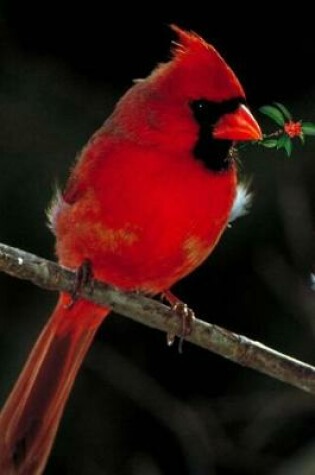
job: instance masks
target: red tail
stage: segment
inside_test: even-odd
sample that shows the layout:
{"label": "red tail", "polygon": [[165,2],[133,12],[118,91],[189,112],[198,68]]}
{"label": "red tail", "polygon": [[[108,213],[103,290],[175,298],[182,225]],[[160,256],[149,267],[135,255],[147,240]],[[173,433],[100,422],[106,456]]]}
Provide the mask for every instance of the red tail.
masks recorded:
{"label": "red tail", "polygon": [[57,305],[50,319],[38,339],[15,386],[12,391],[0,415],[0,473],[6,475],[39,475],[43,471],[53,443],[66,402],[75,380],[76,375],[83,359],[99,326],[109,311],[85,300],[81,300],[75,303],[72,308],[67,309],[66,304],[69,300],[68,296],[61,294]]}

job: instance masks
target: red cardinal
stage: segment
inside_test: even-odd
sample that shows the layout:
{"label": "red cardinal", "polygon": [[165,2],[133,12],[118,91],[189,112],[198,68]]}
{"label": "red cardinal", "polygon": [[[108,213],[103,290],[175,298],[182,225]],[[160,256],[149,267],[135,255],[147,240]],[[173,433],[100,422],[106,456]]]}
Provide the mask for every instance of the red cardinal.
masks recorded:
{"label": "red cardinal", "polygon": [[[197,35],[173,27],[178,37],[171,60],[156,67],[146,79],[137,81],[121,99],[112,114],[85,146],[72,172],[64,192],[55,201],[50,214],[52,227],[56,236],[57,255],[61,264],[76,270],[85,262],[89,261],[95,278],[114,285],[122,289],[154,294],[166,291],[177,281],[191,272],[204,261],[214,248],[226,226],[236,193],[237,175],[231,147],[234,141],[261,139],[261,131],[245,104],[245,95],[241,85],[233,72],[214,48]],[[0,472],[4,474],[42,474],[67,400],[79,368],[98,328],[110,311],[82,299],[71,304],[71,296],[61,293],[57,306],[37,341],[21,374],[0,415]]]}

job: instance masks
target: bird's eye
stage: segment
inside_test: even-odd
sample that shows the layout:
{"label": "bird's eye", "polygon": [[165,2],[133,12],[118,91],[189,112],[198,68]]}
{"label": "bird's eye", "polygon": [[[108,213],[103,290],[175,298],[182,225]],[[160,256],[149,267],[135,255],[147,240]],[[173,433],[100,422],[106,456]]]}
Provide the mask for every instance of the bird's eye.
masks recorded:
{"label": "bird's eye", "polygon": [[190,102],[189,104],[195,118],[199,124],[206,124],[211,125],[215,123],[219,116],[219,112],[216,104],[204,99],[195,100]]}
{"label": "bird's eye", "polygon": [[201,126],[212,126],[225,114],[231,113],[237,110],[240,104],[245,102],[243,98],[235,98],[220,102],[214,102],[204,99],[193,100],[189,104],[195,119],[199,124]]}
{"label": "bird's eye", "polygon": [[208,109],[209,105],[209,102],[201,99],[201,100],[190,101],[190,106],[193,112],[196,113],[200,112],[198,113],[204,112]]}
{"label": "bird's eye", "polygon": [[196,101],[195,100],[194,107],[194,108],[198,110],[202,110],[202,109],[206,108],[207,104],[206,101],[200,100]]}

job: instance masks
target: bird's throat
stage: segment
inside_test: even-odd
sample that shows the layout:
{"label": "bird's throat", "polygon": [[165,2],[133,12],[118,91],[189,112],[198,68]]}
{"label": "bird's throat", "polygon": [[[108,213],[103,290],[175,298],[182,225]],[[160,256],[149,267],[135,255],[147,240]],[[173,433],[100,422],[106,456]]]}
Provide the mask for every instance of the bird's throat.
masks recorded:
{"label": "bird's throat", "polygon": [[221,172],[228,171],[232,164],[233,159],[230,150],[232,146],[232,141],[226,140],[218,140],[213,138],[211,134],[209,134],[209,128],[205,129],[204,127],[200,126],[199,134],[197,141],[193,150],[194,155],[197,160],[201,160],[208,169],[214,172]]}

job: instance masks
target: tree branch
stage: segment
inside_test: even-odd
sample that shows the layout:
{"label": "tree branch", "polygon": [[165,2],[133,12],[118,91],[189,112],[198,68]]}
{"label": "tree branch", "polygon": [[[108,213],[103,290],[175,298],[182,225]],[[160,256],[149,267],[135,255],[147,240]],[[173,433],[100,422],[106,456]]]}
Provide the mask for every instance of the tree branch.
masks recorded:
{"label": "tree branch", "polygon": [[[198,346],[216,353],[239,364],[253,369],[299,388],[315,395],[315,368],[307,364],[290,357],[249,339],[212,324],[207,323],[201,320],[196,320],[192,333],[186,340]],[[136,293],[127,293],[94,280],[93,285],[84,286],[82,290],[82,297],[104,306],[110,307],[113,311],[150,327],[179,335],[181,330],[181,324],[177,318],[170,318],[170,309],[165,305]],[[20,279],[28,280],[41,287],[50,290],[71,292],[75,284],[75,273],[55,263],[18,249],[0,244],[0,270]]]}

